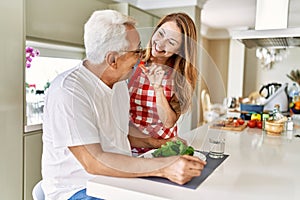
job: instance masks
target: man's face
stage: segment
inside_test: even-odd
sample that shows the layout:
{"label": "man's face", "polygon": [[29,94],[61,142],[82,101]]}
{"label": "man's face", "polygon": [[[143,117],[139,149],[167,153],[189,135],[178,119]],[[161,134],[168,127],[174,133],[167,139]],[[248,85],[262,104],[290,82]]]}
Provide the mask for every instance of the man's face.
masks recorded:
{"label": "man's face", "polygon": [[127,25],[127,37],[126,37],[130,45],[128,49],[125,54],[121,55],[117,60],[117,64],[120,71],[119,70],[121,77],[120,75],[120,80],[124,80],[128,78],[132,73],[132,71],[139,58],[140,55],[137,50],[141,49],[140,48],[140,39],[139,34],[136,29],[132,26],[131,25]]}

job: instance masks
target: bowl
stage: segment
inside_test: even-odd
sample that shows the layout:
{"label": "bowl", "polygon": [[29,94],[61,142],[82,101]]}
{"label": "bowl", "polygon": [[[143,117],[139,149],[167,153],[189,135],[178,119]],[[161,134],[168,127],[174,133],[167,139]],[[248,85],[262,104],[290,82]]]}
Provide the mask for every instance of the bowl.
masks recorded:
{"label": "bowl", "polygon": [[272,135],[277,135],[275,136],[281,135],[281,134],[284,130],[284,125],[285,125],[284,121],[283,123],[278,123],[271,121],[266,120],[265,123],[264,128],[267,134]]}

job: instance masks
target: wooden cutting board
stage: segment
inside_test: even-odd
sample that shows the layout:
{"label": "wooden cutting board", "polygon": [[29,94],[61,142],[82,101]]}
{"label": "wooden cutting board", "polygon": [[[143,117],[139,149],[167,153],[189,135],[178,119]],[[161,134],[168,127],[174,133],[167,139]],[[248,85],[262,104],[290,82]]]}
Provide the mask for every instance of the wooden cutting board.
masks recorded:
{"label": "wooden cutting board", "polygon": [[235,126],[233,126],[229,125],[231,126],[224,125],[226,126],[221,126],[218,124],[212,124],[210,127],[210,128],[223,130],[234,131],[242,131],[247,127],[247,123],[246,121],[243,125]]}

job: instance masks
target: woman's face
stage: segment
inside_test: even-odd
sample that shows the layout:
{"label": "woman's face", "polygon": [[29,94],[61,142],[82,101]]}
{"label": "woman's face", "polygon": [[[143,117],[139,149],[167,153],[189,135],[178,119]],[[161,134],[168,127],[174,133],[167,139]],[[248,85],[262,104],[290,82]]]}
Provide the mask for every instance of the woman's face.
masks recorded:
{"label": "woman's face", "polygon": [[151,53],[153,57],[162,58],[167,58],[171,57],[174,53],[178,54],[179,52],[182,41],[182,34],[175,22],[171,21],[164,23],[154,34],[151,41],[152,46],[152,50]]}

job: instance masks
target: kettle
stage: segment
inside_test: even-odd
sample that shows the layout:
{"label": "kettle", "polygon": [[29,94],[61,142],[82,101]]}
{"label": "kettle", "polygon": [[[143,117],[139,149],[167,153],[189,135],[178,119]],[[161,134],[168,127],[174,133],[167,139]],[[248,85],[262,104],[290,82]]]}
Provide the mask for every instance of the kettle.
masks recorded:
{"label": "kettle", "polygon": [[259,91],[259,94],[267,99],[268,98],[276,92],[282,85],[283,84],[277,83],[270,83],[266,85],[263,85]]}

